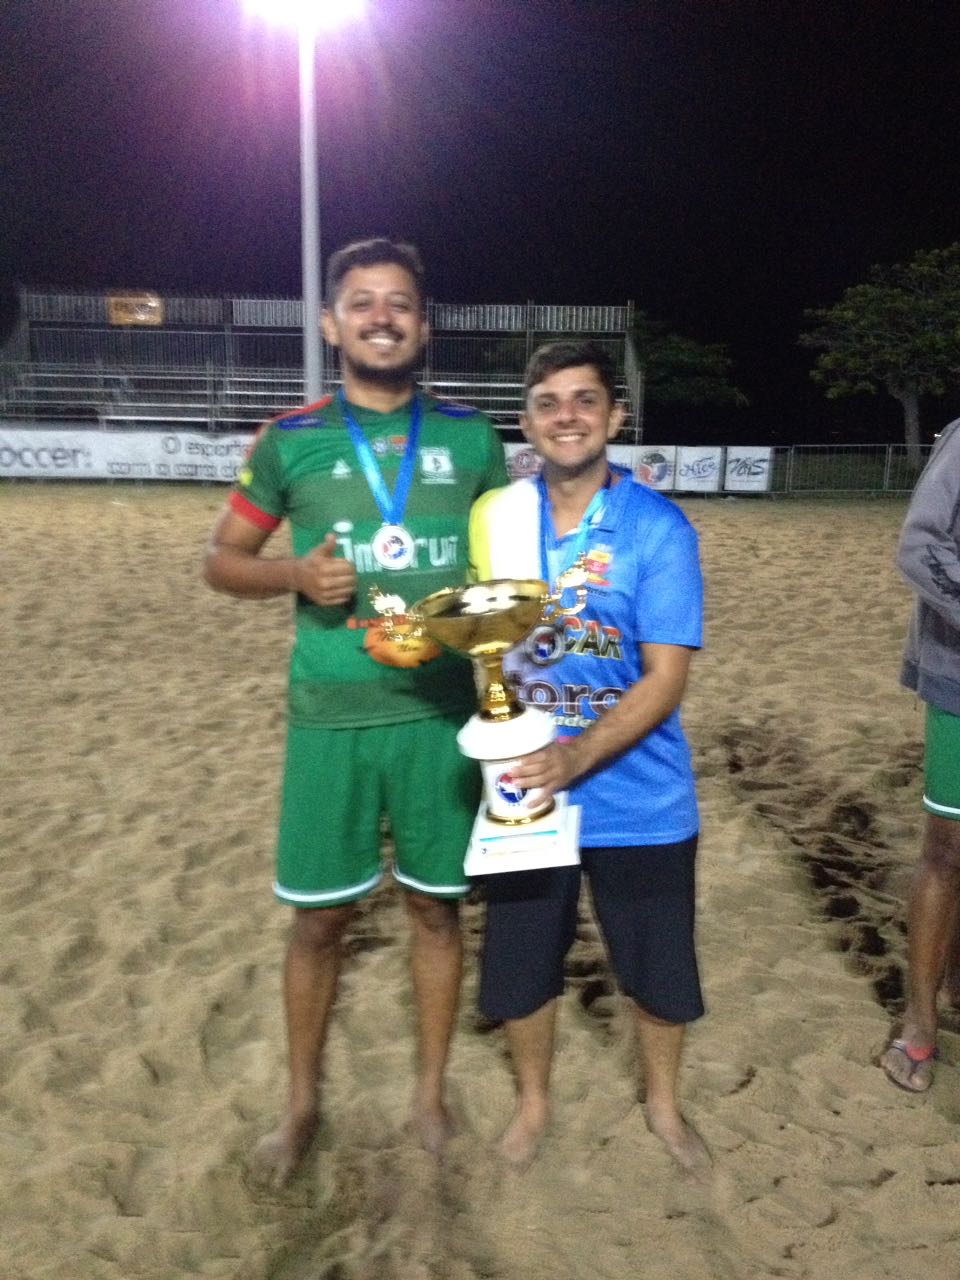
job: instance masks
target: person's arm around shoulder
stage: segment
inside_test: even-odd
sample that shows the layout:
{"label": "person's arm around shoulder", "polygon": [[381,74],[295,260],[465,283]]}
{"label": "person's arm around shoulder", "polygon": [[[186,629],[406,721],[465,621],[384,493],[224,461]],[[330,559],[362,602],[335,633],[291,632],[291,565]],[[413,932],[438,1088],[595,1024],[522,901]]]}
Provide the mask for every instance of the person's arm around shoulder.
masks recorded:
{"label": "person's arm around shoulder", "polygon": [[204,579],[213,589],[241,598],[264,599],[292,593],[302,594],[320,606],[345,606],[355,594],[357,578],[353,564],[337,555],[336,535],[328,533],[320,544],[303,557],[268,558],[259,555],[272,531],[260,528],[226,507],[216,521],[205,554],[203,572]]}
{"label": "person's arm around shoulder", "polygon": [[945,429],[945,437],[936,449],[918,482],[909,506],[900,537],[897,553],[897,566],[908,583],[919,596],[954,627],[960,628],[960,480],[960,419]]}
{"label": "person's arm around shoulder", "polygon": [[551,795],[566,788],[572,783],[622,754],[644,738],[680,705],[686,686],[693,649],[678,645],[645,643],[641,645],[643,676],[626,691],[615,705],[604,710],[597,720],[578,736],[526,756],[511,772],[516,781],[525,788],[541,788]]}

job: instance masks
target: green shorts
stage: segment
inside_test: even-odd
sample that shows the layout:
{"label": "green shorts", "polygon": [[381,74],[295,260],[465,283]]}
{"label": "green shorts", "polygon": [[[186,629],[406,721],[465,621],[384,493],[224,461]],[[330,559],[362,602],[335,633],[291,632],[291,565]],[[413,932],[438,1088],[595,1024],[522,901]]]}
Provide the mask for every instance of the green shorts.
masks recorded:
{"label": "green shorts", "polygon": [[924,808],[931,813],[946,818],[960,821],[960,716],[954,715],[927,703],[926,722]]}
{"label": "green shorts", "polygon": [[455,739],[463,717],[456,716],[360,728],[334,729],[288,726],[274,892],[281,901],[301,908],[343,904],[365,896],[382,880],[382,817],[386,815],[395,846],[393,875],[406,888],[439,898],[462,898],[469,890],[462,868],[472,825],[479,804],[481,780],[477,763],[460,755]]}

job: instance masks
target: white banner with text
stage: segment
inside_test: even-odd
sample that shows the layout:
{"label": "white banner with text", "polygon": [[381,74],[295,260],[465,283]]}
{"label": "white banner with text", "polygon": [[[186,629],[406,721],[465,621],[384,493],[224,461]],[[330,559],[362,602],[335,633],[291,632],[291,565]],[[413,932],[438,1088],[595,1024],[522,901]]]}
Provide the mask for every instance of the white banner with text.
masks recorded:
{"label": "white banner with text", "polygon": [[[219,435],[180,431],[104,431],[77,426],[35,428],[21,422],[0,422],[0,478],[84,480],[88,479],[232,482],[255,433],[251,431]],[[770,489],[773,460],[772,447],[612,445],[608,451],[611,461],[630,470],[639,481],[653,489],[674,492],[762,492]],[[511,479],[538,474],[541,462],[529,444],[505,443],[504,447]]]}
{"label": "white banner with text", "polygon": [[80,428],[51,429],[14,426],[0,423],[0,477],[41,479],[188,480],[232,482],[254,433],[220,435],[180,432],[130,431],[103,431]]}
{"label": "white banner with text", "polygon": [[764,492],[769,490],[771,485],[773,457],[773,448],[769,446],[725,446],[725,466],[723,488],[725,492]]}

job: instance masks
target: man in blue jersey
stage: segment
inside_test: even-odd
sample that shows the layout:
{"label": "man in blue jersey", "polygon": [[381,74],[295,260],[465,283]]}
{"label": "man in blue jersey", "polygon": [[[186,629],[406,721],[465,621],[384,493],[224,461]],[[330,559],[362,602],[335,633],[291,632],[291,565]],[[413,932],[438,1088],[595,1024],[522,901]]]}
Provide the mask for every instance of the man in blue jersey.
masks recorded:
{"label": "man in blue jersey", "polygon": [[[678,507],[607,461],[606,445],[620,429],[624,409],[616,403],[613,365],[602,348],[593,343],[557,342],[538,349],[527,367],[522,428],[542,460],[542,474],[480,497],[471,516],[471,569],[477,577],[540,577],[552,583],[582,554],[586,573],[587,605],[554,633],[543,627],[529,636],[514,674],[525,702],[553,713],[559,733],[555,743],[524,758],[511,772],[520,786],[550,794],[569,789],[571,803],[581,805],[581,858],[616,977],[635,1007],[646,1086],[644,1108],[647,1124],[682,1167],[693,1170],[710,1164],[706,1147],[678,1109],[677,1086],[685,1024],[703,1013],[694,940],[694,870],[699,824],[691,764],[678,713],[693,651],[701,645],[702,589],[696,534]],[[515,1112],[499,1143],[504,1158],[520,1166],[532,1159],[549,1119],[548,1094],[557,1000],[563,989],[563,960],[575,937],[581,867],[490,875],[486,883],[488,908],[480,991],[480,1004],[487,1017],[506,1023],[518,1094]]]}

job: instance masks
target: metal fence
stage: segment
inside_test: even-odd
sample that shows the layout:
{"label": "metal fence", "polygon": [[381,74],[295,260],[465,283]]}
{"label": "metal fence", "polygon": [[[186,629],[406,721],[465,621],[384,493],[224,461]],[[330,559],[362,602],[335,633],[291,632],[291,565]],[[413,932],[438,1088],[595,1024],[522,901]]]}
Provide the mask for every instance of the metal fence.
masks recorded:
{"label": "metal fence", "polygon": [[[302,330],[279,323],[258,325],[247,320],[245,325],[203,328],[192,327],[120,328],[101,323],[69,324],[61,322],[30,325],[4,353],[8,359],[26,360],[37,365],[98,365],[151,368],[219,366],[227,370],[236,367],[285,368],[302,366]],[[502,372],[521,373],[534,347],[565,331],[561,330],[446,331],[433,328],[425,353],[425,367],[432,373],[452,374]],[[622,374],[625,358],[623,334],[595,339],[609,353]],[[322,342],[325,367],[336,368],[336,354]]]}
{"label": "metal fence", "polygon": [[[427,301],[427,317],[432,328],[489,332],[541,331],[555,333],[622,333],[631,327],[634,310],[632,301],[622,305],[553,305],[530,302],[510,304],[461,304]],[[199,298],[165,294],[160,298],[166,324],[241,325],[252,327],[302,327],[302,304],[300,298]],[[107,324],[110,293],[51,293],[24,289],[20,295],[20,311],[23,322]]]}
{"label": "metal fence", "polygon": [[[24,289],[20,296],[20,321],[0,354],[0,415],[38,423],[69,420],[132,427],[181,420],[204,423],[209,430],[230,430],[302,403],[302,305],[299,298],[162,297],[162,324],[112,323],[109,293],[50,293]],[[439,394],[477,404],[503,428],[515,428],[522,394],[522,373],[528,357],[538,343],[563,334],[591,336],[609,350],[618,371],[619,391],[629,409],[622,440],[638,444],[643,438],[643,375],[630,335],[634,306],[560,306],[536,304],[457,304],[427,302],[431,336],[424,358],[423,381]],[[928,449],[913,455],[902,445],[797,445],[773,450],[768,493],[776,495],[909,494]],[[336,382],[336,354],[323,343],[322,358],[329,384]]]}
{"label": "metal fence", "polygon": [[865,445],[804,445],[777,447],[774,451],[769,493],[800,496],[861,495],[893,496],[911,493],[932,446],[921,446],[917,454],[912,456],[906,445]]}

